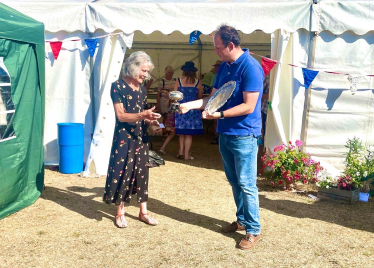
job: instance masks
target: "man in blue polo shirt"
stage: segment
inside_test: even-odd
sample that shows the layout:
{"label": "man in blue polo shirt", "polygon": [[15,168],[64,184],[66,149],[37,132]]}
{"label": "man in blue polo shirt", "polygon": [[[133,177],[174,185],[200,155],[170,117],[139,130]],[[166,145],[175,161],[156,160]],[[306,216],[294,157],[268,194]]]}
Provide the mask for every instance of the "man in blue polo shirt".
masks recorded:
{"label": "man in blue polo shirt", "polygon": [[[240,37],[235,28],[223,24],[218,29],[214,39],[214,50],[223,62],[220,66],[217,73],[211,96],[223,85],[230,81],[236,81],[236,87],[232,95],[218,111],[210,115],[203,111],[203,117],[209,119],[217,119],[217,131],[219,135],[219,147],[226,176],[232,187],[233,194],[237,209],[237,220],[231,224],[222,228],[222,232],[234,232],[238,230],[245,230],[246,234],[241,240],[238,247],[243,250],[253,248],[261,238],[258,190],[256,185],[257,179],[257,161],[258,139],[261,135],[261,100],[263,89],[264,72],[259,63],[250,55],[248,49],[240,48]],[[192,109],[204,109],[210,97],[199,100],[181,104],[181,112],[185,113]]]}

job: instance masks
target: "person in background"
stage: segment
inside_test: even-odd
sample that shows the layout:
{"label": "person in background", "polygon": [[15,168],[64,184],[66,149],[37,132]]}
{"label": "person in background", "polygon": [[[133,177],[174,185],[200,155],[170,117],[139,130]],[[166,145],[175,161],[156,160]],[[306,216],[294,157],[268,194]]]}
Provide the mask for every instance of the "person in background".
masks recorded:
{"label": "person in background", "polygon": [[165,78],[161,79],[158,86],[157,103],[157,109],[163,117],[163,122],[167,136],[164,142],[159,150],[162,154],[166,154],[166,147],[168,143],[172,140],[175,135],[175,117],[174,112],[168,112],[170,105],[169,92],[173,90],[176,79],[173,78],[174,70],[170,65],[165,68]]}
{"label": "person in background", "polygon": [[[245,229],[246,234],[238,244],[239,248],[245,250],[253,248],[261,238],[261,232],[258,190],[256,185],[257,179],[257,162],[258,140],[261,135],[261,102],[264,74],[262,67],[249,53],[248,49],[241,49],[240,44],[240,36],[235,28],[222,24],[218,29],[214,37],[214,51],[223,62],[219,67],[211,95],[215,93],[221,86],[230,81],[236,81],[236,87],[232,95],[223,106],[211,115],[204,111],[202,114],[203,118],[212,119],[219,119],[216,127],[219,134],[219,147],[226,176],[231,185],[237,209],[236,214],[237,219],[231,224],[222,228],[222,232],[227,233]],[[180,108],[182,113],[186,113],[193,109],[204,109],[209,99],[208,96],[204,99],[181,104]]]}
{"label": "person in background", "polygon": [[[197,110],[193,110],[183,114],[175,113],[175,124],[176,132],[179,136],[179,154],[176,156],[181,159],[190,160],[194,159],[190,154],[190,150],[192,143],[192,135],[203,135],[203,127],[202,123],[201,112]],[[198,69],[194,66],[194,62],[187,62],[180,68],[183,72],[182,77],[176,81],[174,86],[174,90],[180,90],[183,94],[183,99],[179,102],[182,103],[196,100],[202,98],[203,92],[201,81],[197,78],[196,73]]]}
{"label": "person in background", "polygon": [[203,76],[202,81],[203,90],[203,94],[210,94],[211,92],[212,87],[214,83],[216,73],[217,73],[219,65],[223,62],[219,60],[217,60],[212,69],[207,73]]}
{"label": "person in background", "polygon": [[[221,60],[217,60],[215,64],[213,66],[212,73],[213,71],[214,75],[212,78],[211,84],[211,88],[213,88],[214,82],[215,84],[216,76],[219,67],[222,62]],[[211,144],[218,144],[219,134],[216,130],[217,128],[217,119],[214,119],[213,124],[215,132],[215,134],[213,140],[212,139]]]}
{"label": "person in background", "polygon": [[157,225],[158,221],[148,214],[147,208],[149,177],[149,168],[148,141],[147,126],[152,125],[158,126],[157,118],[162,116],[152,111],[156,108],[145,110],[147,103],[147,92],[142,83],[149,78],[150,72],[154,67],[150,57],[144,51],[139,51],[131,54],[125,61],[122,72],[122,77],[113,83],[111,89],[111,96],[115,111],[116,121],[110,158],[103,200],[108,204],[116,203],[117,207],[117,212],[115,218],[116,225],[120,228],[124,228],[128,226],[125,216],[124,202],[130,202],[132,194],[137,194],[137,201],[140,205],[139,220],[151,225]]}

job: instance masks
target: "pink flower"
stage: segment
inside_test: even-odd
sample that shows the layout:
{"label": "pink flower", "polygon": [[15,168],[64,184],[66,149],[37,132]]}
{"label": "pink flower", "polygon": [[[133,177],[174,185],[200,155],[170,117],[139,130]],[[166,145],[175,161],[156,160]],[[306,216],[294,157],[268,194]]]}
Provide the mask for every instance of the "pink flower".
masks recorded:
{"label": "pink flower", "polygon": [[303,144],[303,142],[299,140],[296,140],[295,144],[297,145],[295,146],[301,147]]}
{"label": "pink flower", "polygon": [[305,180],[304,178],[303,183],[306,184],[307,182],[306,178]]}
{"label": "pink flower", "polygon": [[292,145],[292,143],[293,142],[289,141],[289,144]]}
{"label": "pink flower", "polygon": [[279,180],[278,184],[280,185],[283,184],[283,180]]}
{"label": "pink flower", "polygon": [[298,161],[295,157],[294,162],[294,164],[298,164]]}
{"label": "pink flower", "polygon": [[276,184],[273,182],[271,182],[271,186],[274,186]]}

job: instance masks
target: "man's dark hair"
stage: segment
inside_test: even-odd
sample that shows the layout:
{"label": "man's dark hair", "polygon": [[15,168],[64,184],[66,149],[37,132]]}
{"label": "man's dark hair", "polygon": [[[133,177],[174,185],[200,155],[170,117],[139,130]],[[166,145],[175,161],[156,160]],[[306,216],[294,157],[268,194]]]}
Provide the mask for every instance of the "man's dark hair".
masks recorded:
{"label": "man's dark hair", "polygon": [[236,29],[230,26],[224,24],[220,26],[219,26],[217,30],[216,35],[219,35],[221,38],[223,44],[226,48],[228,46],[229,42],[232,42],[234,45],[236,47],[240,45],[240,40],[241,42],[240,36]]}

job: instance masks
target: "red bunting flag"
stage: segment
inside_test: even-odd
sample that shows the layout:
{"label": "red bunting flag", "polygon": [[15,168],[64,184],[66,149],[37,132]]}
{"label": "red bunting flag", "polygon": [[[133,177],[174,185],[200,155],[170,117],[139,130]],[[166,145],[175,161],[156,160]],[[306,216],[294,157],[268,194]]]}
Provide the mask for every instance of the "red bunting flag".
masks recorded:
{"label": "red bunting flag", "polygon": [[264,76],[266,76],[272,69],[277,62],[267,58],[263,57],[262,60],[262,67],[264,72]]}
{"label": "red bunting flag", "polygon": [[56,41],[58,42],[50,42],[50,45],[55,59],[57,60],[58,56],[60,52],[61,48],[63,42],[62,42]]}

